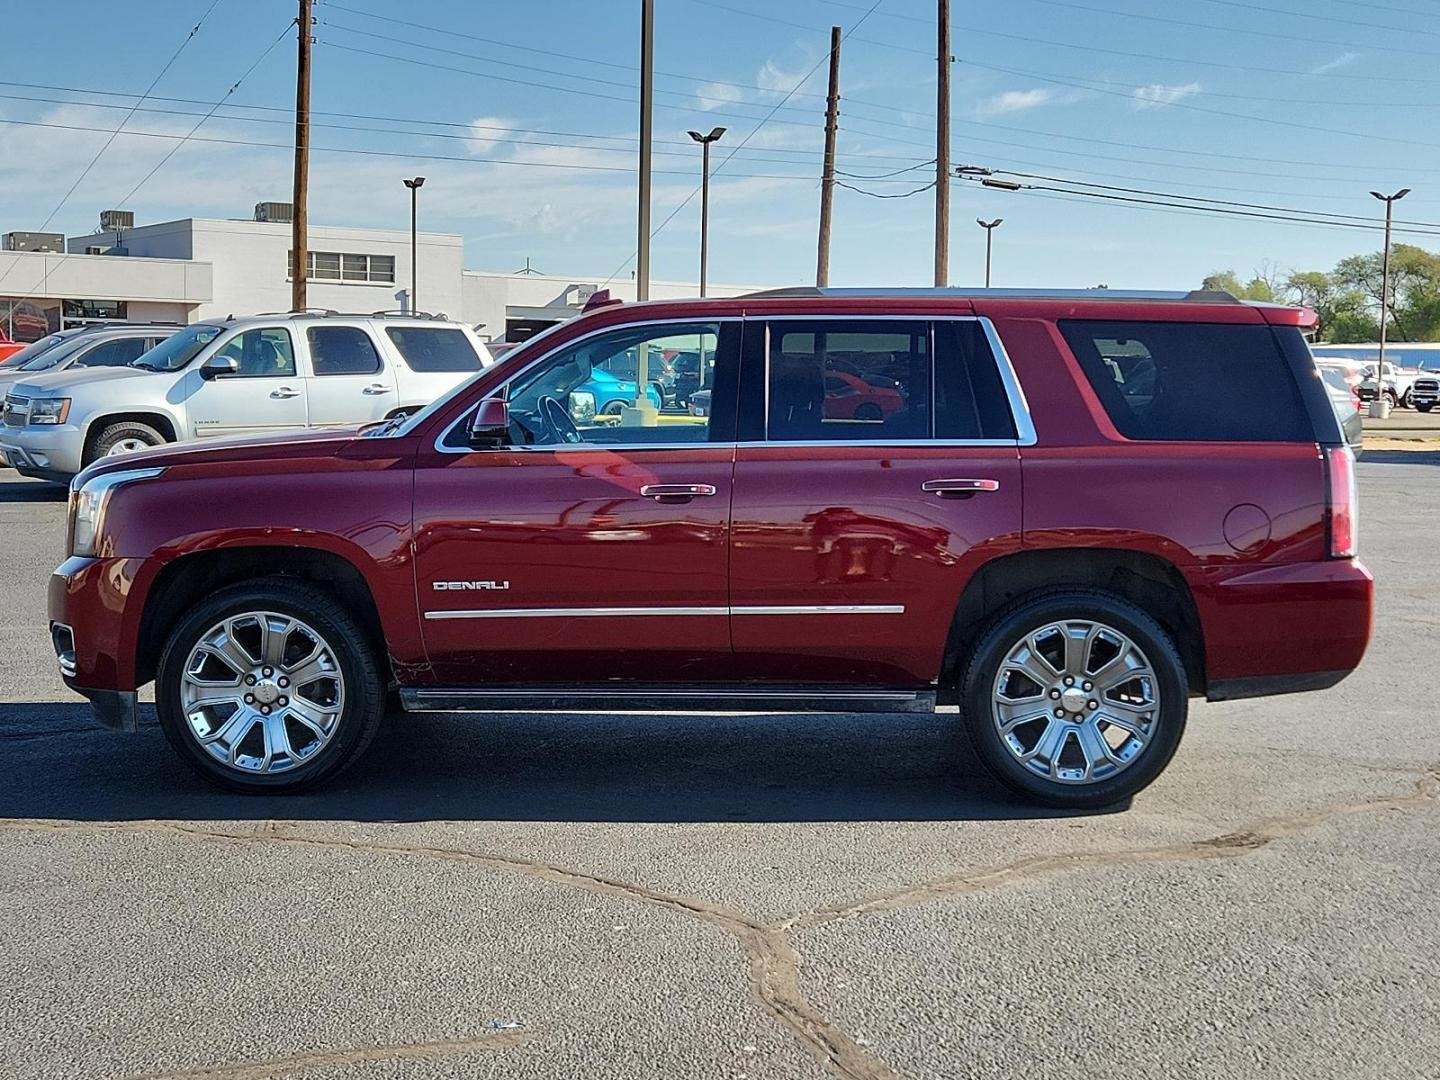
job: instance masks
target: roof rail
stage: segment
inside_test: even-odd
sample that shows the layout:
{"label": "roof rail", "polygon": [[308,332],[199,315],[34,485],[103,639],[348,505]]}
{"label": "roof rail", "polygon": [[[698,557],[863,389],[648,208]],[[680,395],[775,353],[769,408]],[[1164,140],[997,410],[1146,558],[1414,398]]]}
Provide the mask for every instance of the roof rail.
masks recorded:
{"label": "roof rail", "polygon": [[1169,291],[1151,290],[1128,290],[1104,288],[1070,289],[894,287],[868,288],[823,288],[811,286],[802,286],[758,291],[743,295],[745,299],[801,297],[858,297],[988,299],[1021,299],[1134,301],[1239,304],[1243,302],[1228,292],[1216,290]]}

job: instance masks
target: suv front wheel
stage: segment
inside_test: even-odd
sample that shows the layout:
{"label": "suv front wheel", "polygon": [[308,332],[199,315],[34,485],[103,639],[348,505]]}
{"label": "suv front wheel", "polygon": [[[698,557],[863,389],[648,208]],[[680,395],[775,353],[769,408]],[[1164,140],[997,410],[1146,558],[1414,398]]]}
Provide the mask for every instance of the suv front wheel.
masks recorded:
{"label": "suv front wheel", "polygon": [[1123,801],[1149,785],[1167,765],[1181,740],[1188,711],[1188,679],[1175,645],[1155,620],[1131,603],[1108,593],[1079,589],[1050,592],[1025,599],[998,614],[982,634],[962,678],[960,690],[965,731],[981,760],[1003,784],[1031,799],[1066,808],[1091,810]]}
{"label": "suv front wheel", "polygon": [[385,709],[385,684],[368,638],[351,613],[332,596],[301,581],[270,578],[226,588],[192,608],[169,637],[157,673],[157,712],[167,739],[188,765],[219,786],[246,793],[297,791],[330,780],[360,756],[377,731]]}

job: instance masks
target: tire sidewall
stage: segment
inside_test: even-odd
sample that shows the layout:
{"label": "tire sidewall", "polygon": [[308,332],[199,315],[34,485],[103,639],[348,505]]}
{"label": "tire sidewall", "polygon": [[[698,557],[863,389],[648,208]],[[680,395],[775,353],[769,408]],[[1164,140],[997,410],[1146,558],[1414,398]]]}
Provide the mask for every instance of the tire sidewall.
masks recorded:
{"label": "tire sidewall", "polygon": [[91,460],[98,460],[109,455],[111,447],[117,442],[126,438],[142,438],[150,447],[161,445],[166,441],[160,432],[148,426],[138,423],[121,423],[108,426],[97,436],[91,456]]}
{"label": "tire sidewall", "polygon": [[[1129,602],[1106,594],[1076,590],[1025,600],[999,614],[982,635],[965,671],[960,689],[965,728],[976,753],[995,776],[1011,790],[1051,805],[1076,809],[1096,809],[1122,802],[1145,788],[1164,770],[1178,748],[1188,715],[1188,683],[1183,664],[1167,633],[1151,618]],[[1062,784],[1039,777],[1023,767],[1004,745],[991,715],[993,682],[999,666],[1020,637],[1047,624],[1068,619],[1086,619],[1107,624],[1131,638],[1152,662],[1162,703],[1157,727],[1141,758],[1108,780],[1086,785]]]}
{"label": "tire sidewall", "polygon": [[[157,669],[156,704],[161,727],[175,751],[193,768],[212,781],[231,790],[247,793],[293,791],[319,784],[347,765],[364,747],[373,709],[383,708],[384,687],[366,654],[368,647],[358,626],[327,596],[320,605],[297,600],[281,588],[258,586],[227,590],[193,608],[183,617],[168,641]],[[334,735],[313,760],[281,773],[250,775],[224,767],[203,750],[191,732],[181,703],[180,680],[184,665],[200,636],[227,616],[261,610],[293,616],[312,626],[333,648],[345,685],[345,703]]]}

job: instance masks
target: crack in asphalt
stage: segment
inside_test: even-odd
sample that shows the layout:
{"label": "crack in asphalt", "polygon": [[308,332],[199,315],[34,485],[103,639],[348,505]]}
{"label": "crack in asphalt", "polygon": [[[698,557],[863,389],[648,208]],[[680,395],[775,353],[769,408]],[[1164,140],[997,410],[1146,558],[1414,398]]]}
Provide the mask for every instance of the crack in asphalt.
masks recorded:
{"label": "crack in asphalt", "polygon": [[[1192,862],[1243,856],[1339,817],[1419,807],[1440,796],[1440,766],[1425,770],[1409,792],[1326,806],[1301,814],[1273,816],[1234,831],[1207,838],[1156,847],[1033,856],[1002,865],[969,871],[767,923],[720,904],[521,857],[430,846],[286,834],[283,821],[266,820],[243,832],[160,820],[115,823],[16,819],[0,821],[0,830],[65,833],[170,833],[218,842],[288,845],[418,857],[466,863],[611,897],[658,906],[710,925],[736,940],[748,958],[750,990],[765,1011],[832,1072],[845,1080],[899,1080],[899,1074],[834,1024],[806,996],[798,975],[801,959],[791,940],[791,932],[859,916],[919,906],[934,900],[998,888],[1027,880],[1097,867]],[[476,1039],[326,1052],[254,1063],[225,1065],[143,1075],[129,1080],[265,1080],[286,1071],[373,1060],[440,1056],[517,1046],[529,1038],[524,1033],[502,1032]]]}
{"label": "crack in asphalt", "polygon": [[1410,792],[1379,798],[1324,806],[1304,814],[1272,816],[1248,827],[1209,838],[1148,848],[1032,856],[1006,865],[965,872],[925,883],[903,887],[860,900],[791,916],[777,925],[782,931],[807,928],[861,915],[913,907],[938,899],[1001,887],[1024,880],[1095,867],[1203,861],[1243,856],[1338,817],[1392,810],[1412,809],[1432,801],[1440,794],[1440,766],[1423,772]]}
{"label": "crack in asphalt", "polygon": [[509,1049],[523,1044],[531,1037],[528,1033],[516,1031],[499,1031],[475,1038],[408,1044],[396,1044],[307,1053],[243,1064],[231,1064],[131,1075],[124,1080],[266,1080],[275,1075],[334,1066],[345,1066],[381,1061],[410,1061],[448,1057],[471,1052]]}

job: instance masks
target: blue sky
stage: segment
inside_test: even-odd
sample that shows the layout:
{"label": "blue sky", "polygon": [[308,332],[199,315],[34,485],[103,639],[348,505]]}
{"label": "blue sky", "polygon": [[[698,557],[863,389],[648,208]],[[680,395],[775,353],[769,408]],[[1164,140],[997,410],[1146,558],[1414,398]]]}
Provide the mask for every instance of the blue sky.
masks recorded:
{"label": "blue sky", "polygon": [[[1195,0],[1182,6],[1133,0],[1010,0],[954,4],[953,153],[955,162],[1084,181],[1354,215],[1377,213],[1369,189],[1413,188],[1398,217],[1440,222],[1440,7],[1425,0]],[[422,172],[422,227],[465,235],[468,267],[599,277],[633,267],[639,0],[429,0],[319,0],[314,80],[315,146],[312,164],[312,222],[407,227],[409,202],[400,178]],[[935,4],[929,0],[886,0],[857,27],[871,0],[657,0],[654,221],[662,223],[698,184],[699,153],[684,132],[722,124],[711,203],[711,281],[778,285],[813,281],[828,27],[854,27],[843,48],[840,168],[857,188],[836,193],[832,284],[929,284],[934,196],[895,197],[930,181],[933,150]],[[263,55],[227,103],[275,110],[223,108],[147,180],[175,140],[122,133],[56,216],[51,227],[79,235],[145,180],[124,204],[143,222],[182,216],[246,217],[256,200],[289,198],[294,33],[265,54],[296,12],[291,0],[221,0],[160,83],[126,130],[180,136]],[[149,83],[211,0],[57,0],[8,4],[0,115],[0,130],[0,231],[38,228],[135,99]],[[995,285],[1189,287],[1214,268],[1327,268],[1344,255],[1380,247],[1378,233],[1159,211],[1045,192],[1004,192],[957,184],[953,192],[952,281],[978,284],[985,249],[976,216],[1005,218],[996,235]],[[656,278],[694,279],[700,206],[695,197],[653,239]]]}

